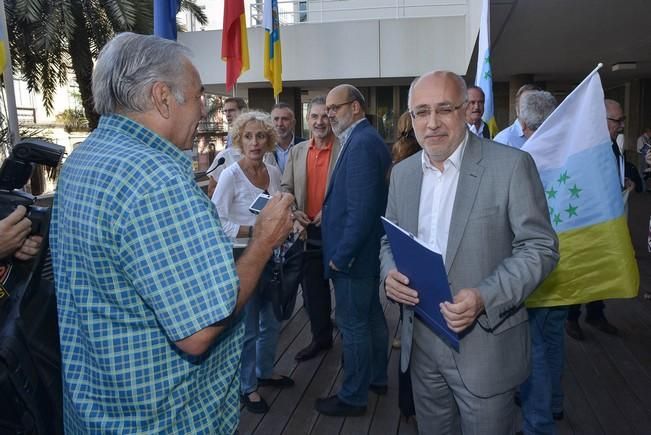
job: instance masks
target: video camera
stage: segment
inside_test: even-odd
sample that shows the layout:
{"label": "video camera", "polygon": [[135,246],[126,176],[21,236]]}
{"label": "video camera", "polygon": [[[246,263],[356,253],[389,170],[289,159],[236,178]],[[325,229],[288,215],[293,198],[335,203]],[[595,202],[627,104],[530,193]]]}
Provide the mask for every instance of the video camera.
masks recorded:
{"label": "video camera", "polygon": [[0,170],[0,219],[4,219],[15,210],[17,206],[22,205],[27,209],[27,217],[32,221],[32,234],[46,235],[49,216],[49,208],[35,206],[36,197],[19,189],[25,186],[31,177],[35,164],[41,164],[51,167],[58,166],[65,151],[65,147],[37,139],[19,141],[13,148],[11,154],[4,162]]}

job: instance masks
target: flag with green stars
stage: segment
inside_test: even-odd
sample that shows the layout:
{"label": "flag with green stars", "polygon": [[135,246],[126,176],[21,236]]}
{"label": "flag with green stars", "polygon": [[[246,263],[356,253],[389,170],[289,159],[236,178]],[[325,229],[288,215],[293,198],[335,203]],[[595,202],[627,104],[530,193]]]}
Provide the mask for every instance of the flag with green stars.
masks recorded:
{"label": "flag with green stars", "polygon": [[612,298],[629,298],[637,295],[639,286],[639,274],[627,224],[616,163],[607,126],[603,91],[597,68],[564,100],[525,144],[522,149],[530,153],[536,162],[545,190],[552,224],[559,237],[560,260],[557,267],[527,301],[528,307],[546,307],[581,303]]}
{"label": "flag with green stars", "polygon": [[483,121],[488,125],[491,138],[497,134],[498,128],[494,114],[493,92],[492,85],[492,70],[490,56],[490,4],[489,0],[483,0],[482,13],[481,17],[479,34],[478,55],[475,85],[481,88],[485,95],[484,113],[482,117]]}

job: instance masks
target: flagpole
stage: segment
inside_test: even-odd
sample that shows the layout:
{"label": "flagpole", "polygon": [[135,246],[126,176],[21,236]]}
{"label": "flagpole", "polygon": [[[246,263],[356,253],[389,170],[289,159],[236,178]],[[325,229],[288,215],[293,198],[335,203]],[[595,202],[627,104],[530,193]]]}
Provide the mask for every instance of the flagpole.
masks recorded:
{"label": "flagpole", "polygon": [[7,115],[9,136],[9,146],[11,147],[18,142],[20,138],[14,89],[13,75],[10,49],[8,41],[8,36],[5,10],[3,1],[1,1],[0,8],[0,35],[4,36],[1,43],[3,44],[5,53],[5,66],[3,74],[6,96]]}
{"label": "flagpole", "polygon": [[597,66],[584,78],[576,88],[580,87],[580,86],[596,73],[597,71],[603,67],[603,63],[599,62]]}

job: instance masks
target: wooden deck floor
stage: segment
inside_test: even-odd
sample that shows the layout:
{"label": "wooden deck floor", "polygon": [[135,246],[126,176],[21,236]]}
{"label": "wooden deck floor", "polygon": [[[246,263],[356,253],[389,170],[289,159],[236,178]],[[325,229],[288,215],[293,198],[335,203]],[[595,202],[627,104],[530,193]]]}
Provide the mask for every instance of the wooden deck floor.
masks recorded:
{"label": "wooden deck floor", "polygon": [[[586,341],[578,342],[570,338],[566,338],[566,363],[564,379],[565,397],[565,418],[556,424],[559,434],[651,434],[651,300],[643,300],[644,291],[651,291],[651,254],[647,253],[646,242],[649,217],[651,213],[651,193],[634,195],[631,199],[630,229],[637,253],[641,277],[640,296],[634,299],[608,301],[606,312],[609,320],[620,329],[620,336],[609,336],[585,325]],[[399,351],[390,349],[388,395],[380,397],[370,394],[368,409],[365,416],[352,418],[321,417],[314,409],[314,399],[332,394],[337,391],[341,382],[341,342],[338,333],[330,351],[308,362],[297,363],[293,360],[296,352],[308,344],[311,338],[308,320],[299,296],[296,313],[283,327],[279,342],[276,369],[279,373],[292,376],[297,384],[292,388],[282,391],[260,388],[261,393],[271,406],[270,412],[262,416],[242,411],[240,429],[240,434],[330,435],[335,434],[417,434],[416,425],[413,418],[408,421],[401,417],[397,405],[398,386],[397,381]],[[399,312],[396,305],[385,303],[385,313],[391,337],[397,332]]]}

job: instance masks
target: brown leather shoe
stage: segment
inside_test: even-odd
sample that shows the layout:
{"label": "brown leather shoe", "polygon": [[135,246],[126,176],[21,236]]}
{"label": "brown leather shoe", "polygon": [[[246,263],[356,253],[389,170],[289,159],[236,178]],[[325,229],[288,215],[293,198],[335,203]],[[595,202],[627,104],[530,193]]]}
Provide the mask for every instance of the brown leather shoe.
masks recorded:
{"label": "brown leather shoe", "polygon": [[574,339],[582,342],[585,338],[584,334],[577,320],[567,320],[565,324],[565,330],[567,335]]}
{"label": "brown leather shoe", "polygon": [[618,335],[618,329],[613,325],[604,317],[601,317],[596,319],[586,319],[586,323],[587,323],[599,330],[605,333],[612,335]]}
{"label": "brown leather shoe", "polygon": [[317,356],[323,351],[328,350],[332,348],[332,343],[326,344],[320,344],[316,342],[311,342],[308,346],[299,351],[295,356],[295,360],[300,362],[309,360]]}

